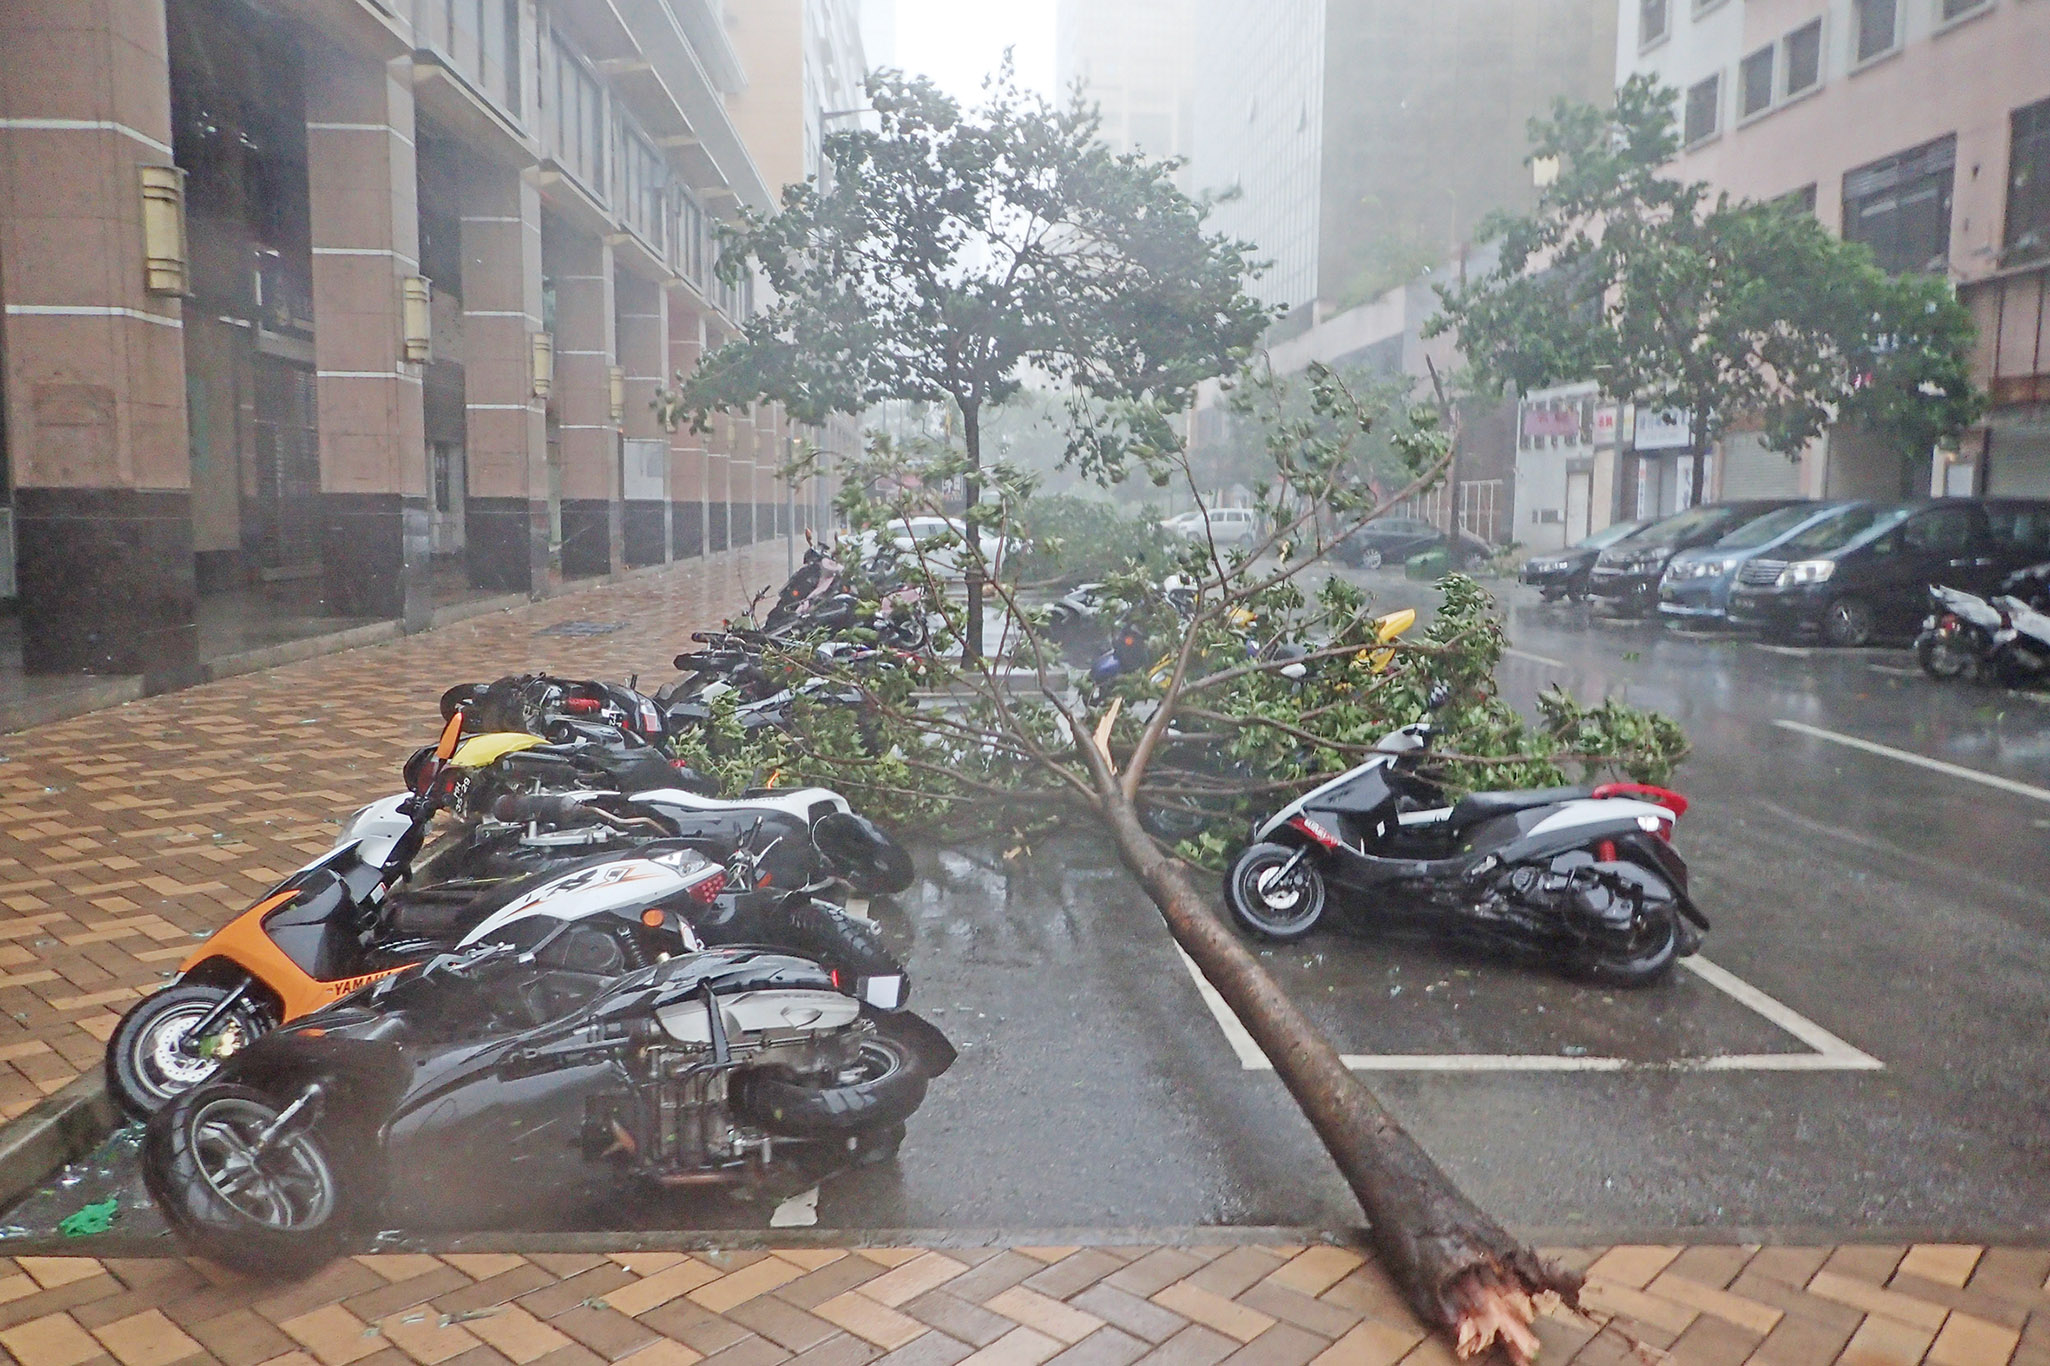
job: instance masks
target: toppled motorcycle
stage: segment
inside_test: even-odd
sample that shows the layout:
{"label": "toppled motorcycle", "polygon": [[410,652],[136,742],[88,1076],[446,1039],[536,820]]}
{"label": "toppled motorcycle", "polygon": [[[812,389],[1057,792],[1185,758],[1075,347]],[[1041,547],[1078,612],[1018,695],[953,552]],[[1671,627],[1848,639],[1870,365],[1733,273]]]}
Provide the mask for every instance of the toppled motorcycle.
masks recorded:
{"label": "toppled motorcycle", "polygon": [[938,1030],[911,1015],[878,1015],[842,991],[833,971],[795,955],[741,948],[688,951],[616,975],[551,955],[555,931],[536,938],[506,934],[366,988],[235,1053],[210,1080],[181,1094],[151,1120],[142,1157],[145,1183],[179,1240],[192,1251],[257,1275],[305,1273],[374,1227],[476,1227],[546,1219],[620,1192],[707,1188],[777,1199],[835,1172],[892,1156],[931,1079],[945,1073],[955,1054]]}

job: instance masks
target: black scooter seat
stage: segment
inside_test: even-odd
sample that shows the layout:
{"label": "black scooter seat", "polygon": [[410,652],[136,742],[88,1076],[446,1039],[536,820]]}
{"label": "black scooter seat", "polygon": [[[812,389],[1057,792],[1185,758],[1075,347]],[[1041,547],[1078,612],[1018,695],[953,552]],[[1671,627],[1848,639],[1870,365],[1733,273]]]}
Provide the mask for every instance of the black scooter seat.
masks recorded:
{"label": "black scooter seat", "polygon": [[1508,791],[1488,791],[1471,793],[1459,799],[1451,809],[1447,822],[1454,827],[1464,827],[1502,816],[1534,808],[1591,797],[1593,789],[1586,786],[1564,786],[1551,788]]}

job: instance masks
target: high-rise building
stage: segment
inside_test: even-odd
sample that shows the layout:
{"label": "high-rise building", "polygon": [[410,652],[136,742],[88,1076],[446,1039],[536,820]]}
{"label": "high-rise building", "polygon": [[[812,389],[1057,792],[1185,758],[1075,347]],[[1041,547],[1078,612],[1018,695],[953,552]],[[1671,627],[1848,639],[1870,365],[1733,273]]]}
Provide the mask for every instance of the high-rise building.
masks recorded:
{"label": "high-rise building", "polygon": [[1291,307],[1315,303],[1324,314],[1365,302],[1456,257],[1489,210],[1521,208],[1532,200],[1525,125],[1562,97],[1602,103],[1612,87],[1615,16],[1611,0],[1276,0],[1256,6],[1225,0],[1199,0],[1198,109],[1192,185],[1200,192],[1232,196],[1217,208],[1215,225],[1253,242],[1274,265],[1256,287],[1263,297]]}
{"label": "high-rise building", "polygon": [[[1055,72],[1058,98],[1064,102],[1078,85],[1085,99],[1100,107],[1103,140],[1117,152],[1138,151],[1152,158],[1187,158],[1192,148],[1195,98],[1196,0],[1061,0],[1057,11]],[[1189,177],[1186,166],[1177,179],[1186,186]]]}
{"label": "high-rise building", "polygon": [[747,86],[729,98],[728,107],[736,126],[773,192],[819,173],[822,137],[835,127],[846,127],[866,101],[863,85],[866,72],[860,0],[752,0],[748,5],[728,7],[728,30],[747,78]]}
{"label": "high-rise building", "polygon": [[1890,450],[1863,433],[1833,430],[1793,464],[1740,433],[1724,443],[1717,474],[1721,492],[1798,491],[1814,496],[1893,496],[1926,492],[2050,494],[2050,138],[2050,9],[2031,0],[1618,0],[1618,71],[1652,73],[1676,91],[1684,146],[1672,172],[1743,198],[1797,202],[1844,236],[1867,243],[1888,270],[1940,273],[1953,281],[1979,324],[1974,376],[1994,400],[1986,421],[1952,452],[1931,452]]}

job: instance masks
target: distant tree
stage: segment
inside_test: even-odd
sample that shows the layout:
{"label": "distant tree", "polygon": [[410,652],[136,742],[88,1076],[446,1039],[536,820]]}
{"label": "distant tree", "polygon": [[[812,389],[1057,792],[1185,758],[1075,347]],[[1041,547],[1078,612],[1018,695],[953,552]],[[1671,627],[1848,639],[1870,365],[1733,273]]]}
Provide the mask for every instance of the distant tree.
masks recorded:
{"label": "distant tree", "polygon": [[[985,413],[1019,394],[1029,374],[1068,394],[1066,455],[1087,465],[1128,447],[1173,445],[1172,417],[1184,410],[1198,381],[1231,371],[1256,342],[1269,317],[1239,286],[1249,267],[1244,245],[1203,231],[1204,209],[1174,187],[1175,164],[1113,153],[1101,142],[1096,111],[1077,102],[1061,110],[1019,89],[1007,64],[979,108],[966,112],[927,81],[879,71],[865,87],[880,126],[834,132],[821,149],[831,174],[785,188],[778,212],[749,216],[728,237],[720,269],[732,277],[758,262],[774,299],[657,403],[671,423],[762,399],[778,401],[799,420],[818,422],[831,412],[857,413],[889,397],[950,403],[958,410],[967,459],[964,484],[971,523],[994,516],[978,509]],[[980,654],[983,576],[970,565],[967,649]]]}
{"label": "distant tree", "polygon": [[1461,287],[1439,287],[1446,306],[1430,330],[1453,332],[1480,378],[1520,392],[1593,377],[1611,396],[1655,411],[1682,410],[1690,414],[1694,500],[1702,498],[1705,454],[1733,420],[1760,420],[1769,447],[1791,454],[1832,422],[1862,424],[1907,451],[1924,453],[1974,420],[1981,402],[1969,379],[1970,317],[1942,278],[1884,273],[1865,246],[1835,238],[1809,214],[1779,204],[1711,200],[1706,187],[1659,174],[1679,151],[1674,92],[1642,74],[1624,83],[1611,109],[1560,100],[1551,119],[1531,122],[1532,160],[1554,159],[1559,171],[1530,215],[1486,219],[1481,234],[1501,243],[1498,266]]}

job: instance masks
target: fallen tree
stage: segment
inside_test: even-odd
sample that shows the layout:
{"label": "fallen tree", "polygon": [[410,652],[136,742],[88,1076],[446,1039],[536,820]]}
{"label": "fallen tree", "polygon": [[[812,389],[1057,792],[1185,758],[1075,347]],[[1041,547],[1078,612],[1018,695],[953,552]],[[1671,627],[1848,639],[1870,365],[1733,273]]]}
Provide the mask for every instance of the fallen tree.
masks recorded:
{"label": "fallen tree", "polygon": [[[1418,716],[1425,696],[1443,684],[1455,699],[1438,717],[1448,750],[1437,775],[1449,788],[1479,780],[1556,781],[1563,765],[1662,778],[1685,748],[1672,724],[1611,702],[1588,708],[1554,692],[1532,725],[1495,695],[1492,674],[1504,641],[1491,604],[1470,580],[1447,580],[1444,607],[1421,640],[1385,643],[1365,594],[1337,576],[1311,583],[1333,546],[1367,522],[1441,479],[1454,453],[1443,401],[1399,413],[1360,399],[1334,374],[1317,370],[1292,403],[1272,379],[1239,379],[1248,416],[1263,411],[1270,476],[1256,495],[1263,528],[1254,545],[1227,553],[1205,539],[1183,544],[1172,583],[1132,568],[1101,589],[1102,612],[1160,643],[1161,657],[1099,686],[1087,684],[1046,630],[1046,612],[983,556],[979,536],[915,547],[906,571],[933,623],[927,648],[846,669],[803,649],[770,652],[769,665],[791,677],[822,674],[862,690],[863,708],[800,704],[800,726],[749,736],[717,723],[688,758],[742,780],[772,769],[829,782],[910,824],[978,822],[1022,841],[1080,814],[1106,834],[1181,946],[1244,1023],[1332,1156],[1366,1215],[1375,1248],[1423,1321],[1449,1334],[1467,1357],[1500,1342],[1516,1361],[1530,1361],[1539,1345],[1530,1327],[1545,1296],[1576,1302],[1579,1277],[1542,1260],[1469,1200],[1391,1116],[1216,914],[1190,860],[1226,852],[1246,811],[1351,763],[1387,729]],[[1032,475],[964,449],[882,443],[840,466],[842,510],[857,531],[946,509],[945,489],[966,476],[994,496],[967,509],[971,524],[1002,534],[1014,530],[1037,491]],[[1203,502],[1187,452],[1146,406],[1182,393],[1169,384],[1141,400],[1073,392],[1075,463],[1108,483],[1140,471]],[[788,272],[777,363],[750,370],[770,339],[707,360],[719,384],[696,389],[698,403],[820,396],[784,382],[847,362],[804,355],[810,340],[838,333],[807,325],[807,308],[838,317],[846,301],[817,274]],[[1366,436],[1399,425],[1400,487],[1380,488],[1358,458]],[[970,588],[986,585],[1003,609],[997,641],[985,645],[979,601],[957,602],[942,568],[965,557]],[[1175,803],[1203,818],[1172,850],[1155,837],[1148,816]],[[1089,257],[1088,215],[1074,214],[1062,249]],[[1187,299],[1165,288],[1123,306],[1173,311]],[[778,229],[786,242],[816,241],[801,220]],[[806,197],[788,197],[785,215],[820,212]],[[863,269],[883,271],[889,250],[879,244]],[[972,215],[988,207],[961,201],[947,211]],[[1154,322],[1165,335],[1199,322]],[[828,146],[829,159],[873,152]]]}

